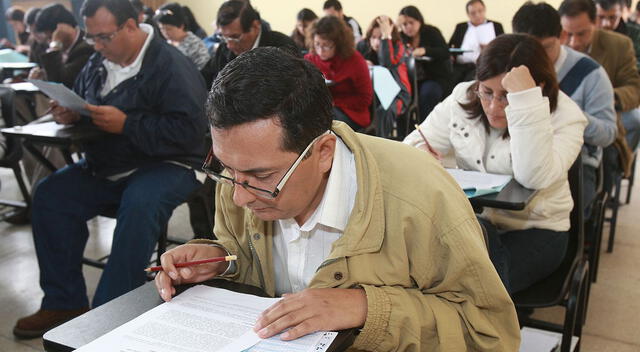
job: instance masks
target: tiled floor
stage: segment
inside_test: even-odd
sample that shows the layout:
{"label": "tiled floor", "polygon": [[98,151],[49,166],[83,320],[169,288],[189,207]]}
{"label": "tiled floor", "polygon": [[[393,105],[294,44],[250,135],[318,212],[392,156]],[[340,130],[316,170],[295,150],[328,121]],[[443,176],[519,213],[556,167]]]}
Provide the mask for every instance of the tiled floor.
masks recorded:
{"label": "tiled floor", "polygon": [[[621,207],[616,238],[615,250],[612,254],[602,253],[598,281],[592,288],[587,323],[584,330],[582,352],[625,352],[640,351],[640,270],[640,224],[635,216],[640,212],[640,197],[637,190],[629,205]],[[0,324],[0,352],[42,351],[42,339],[16,340],[11,333],[16,319],[35,311],[39,306],[42,295],[38,283],[38,269],[31,236],[30,226],[13,226],[0,221]],[[108,251],[114,221],[106,218],[98,218],[89,222],[91,234],[86,250],[86,255],[99,257]],[[186,206],[181,206],[174,213],[169,226],[169,232],[188,239],[192,236]],[[0,179],[2,183],[0,198],[18,197],[12,174],[5,169],[0,169]],[[90,297],[93,293],[100,271],[85,266],[84,271]],[[563,311],[557,309],[547,309],[535,312],[536,317],[559,320]],[[608,235],[608,226],[604,231]]]}

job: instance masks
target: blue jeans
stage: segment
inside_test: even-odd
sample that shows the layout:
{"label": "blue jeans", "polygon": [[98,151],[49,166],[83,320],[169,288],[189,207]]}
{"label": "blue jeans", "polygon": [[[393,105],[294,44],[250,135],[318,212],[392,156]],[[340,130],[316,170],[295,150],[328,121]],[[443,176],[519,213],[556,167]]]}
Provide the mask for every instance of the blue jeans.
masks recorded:
{"label": "blue jeans", "polygon": [[484,219],[477,219],[486,227],[489,243],[489,255],[507,291],[511,294],[522,290],[547,277],[557,269],[564,259],[568,244],[568,233],[536,228],[523,230],[501,231],[488,221]]}
{"label": "blue jeans", "polygon": [[442,99],[443,89],[438,82],[430,80],[426,80],[419,83],[419,119],[421,123],[428,115],[433,109]]}
{"label": "blue jeans", "polygon": [[640,109],[637,108],[632,110],[628,111],[622,113],[622,122],[624,127],[626,131],[626,135],[625,137],[629,146],[632,151],[635,151],[640,141]]}
{"label": "blue jeans", "polygon": [[199,184],[193,171],[174,164],[161,162],[141,167],[131,175],[117,181],[111,181],[93,176],[81,160],[56,172],[43,180],[36,189],[33,200],[32,221],[34,241],[40,269],[40,285],[44,292],[41,308],[60,310],[84,308],[89,306],[82,270],[82,257],[89,233],[86,222],[108,209],[117,209],[117,224],[114,232],[110,257],[100,279],[93,301],[94,308],[145,283],[145,274],[143,270],[147,265],[163,226],[168,222],[172,212]]}

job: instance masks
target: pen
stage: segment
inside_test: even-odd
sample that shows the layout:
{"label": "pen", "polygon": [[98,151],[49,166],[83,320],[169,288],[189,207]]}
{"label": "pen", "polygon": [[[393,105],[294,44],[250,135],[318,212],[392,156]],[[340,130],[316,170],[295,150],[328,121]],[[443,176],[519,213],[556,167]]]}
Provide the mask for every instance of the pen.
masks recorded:
{"label": "pen", "polygon": [[[232,261],[237,260],[237,255],[228,255],[230,256],[218,257],[201,260],[189,262],[178,263],[173,266],[180,268],[181,267],[186,267],[193,266],[201,264],[219,262],[228,261]],[[156,266],[145,269],[146,272],[154,272],[163,271],[162,266]]]}

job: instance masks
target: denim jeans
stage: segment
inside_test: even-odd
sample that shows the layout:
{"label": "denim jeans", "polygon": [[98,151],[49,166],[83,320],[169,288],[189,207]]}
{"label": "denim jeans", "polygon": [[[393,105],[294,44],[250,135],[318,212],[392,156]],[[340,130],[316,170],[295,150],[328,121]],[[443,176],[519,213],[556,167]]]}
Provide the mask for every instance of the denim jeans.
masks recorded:
{"label": "denim jeans", "polygon": [[523,230],[501,231],[488,221],[484,219],[478,219],[486,227],[489,243],[489,252],[490,258],[507,290],[511,294],[522,290],[545,278],[558,268],[565,256],[568,244],[568,233],[536,228]]}
{"label": "denim jeans", "polygon": [[626,131],[626,135],[625,137],[630,148],[632,152],[636,150],[640,141],[640,109],[636,108],[622,113],[622,122],[624,127]]}
{"label": "denim jeans", "polygon": [[430,80],[426,80],[419,83],[419,118],[420,122],[424,121],[436,105],[442,100],[442,96],[444,92],[442,87],[438,82]]}
{"label": "denim jeans", "polygon": [[36,188],[33,201],[32,220],[34,242],[40,269],[40,285],[44,292],[41,308],[61,310],[88,307],[88,300],[82,270],[82,257],[89,233],[86,222],[108,209],[117,209],[117,223],[114,231],[110,257],[100,279],[93,301],[93,307],[99,306],[145,283],[145,274],[143,270],[147,265],[163,226],[167,223],[173,210],[187,198],[199,185],[192,170],[170,163],[160,162],[141,167],[132,174],[117,181],[111,181],[93,176],[82,161],[64,168],[45,178]]}

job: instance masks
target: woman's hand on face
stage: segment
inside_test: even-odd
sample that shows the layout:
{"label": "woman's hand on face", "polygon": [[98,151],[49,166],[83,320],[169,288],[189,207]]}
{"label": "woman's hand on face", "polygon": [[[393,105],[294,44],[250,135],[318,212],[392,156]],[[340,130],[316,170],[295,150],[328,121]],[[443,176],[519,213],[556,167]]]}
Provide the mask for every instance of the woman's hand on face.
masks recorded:
{"label": "woman's hand on face", "polygon": [[384,15],[381,15],[377,20],[377,22],[380,28],[382,38],[384,39],[387,38],[391,38],[392,31],[393,29],[393,25],[391,20],[388,16]]}
{"label": "woman's hand on face", "polygon": [[504,89],[509,93],[514,93],[526,90],[537,86],[527,67],[521,64],[520,66],[512,68],[504,77],[501,82]]}

